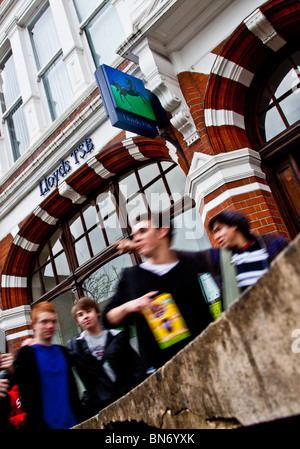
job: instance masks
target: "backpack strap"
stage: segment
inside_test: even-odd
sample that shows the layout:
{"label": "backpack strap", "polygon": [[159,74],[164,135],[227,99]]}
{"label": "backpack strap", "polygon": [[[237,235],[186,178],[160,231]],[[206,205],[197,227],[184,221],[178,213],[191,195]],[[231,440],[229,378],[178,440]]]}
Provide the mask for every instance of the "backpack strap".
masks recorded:
{"label": "backpack strap", "polygon": [[227,310],[229,306],[234,300],[238,298],[240,294],[240,290],[237,284],[236,275],[236,269],[234,265],[231,261],[232,255],[232,251],[224,248],[220,248],[220,258],[222,278],[223,292],[223,311]]}

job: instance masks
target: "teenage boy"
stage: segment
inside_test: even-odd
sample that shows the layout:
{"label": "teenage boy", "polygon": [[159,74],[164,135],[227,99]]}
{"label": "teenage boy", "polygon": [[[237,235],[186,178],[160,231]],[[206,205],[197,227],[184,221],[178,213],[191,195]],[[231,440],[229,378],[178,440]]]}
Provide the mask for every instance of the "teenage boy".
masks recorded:
{"label": "teenage boy", "polygon": [[67,429],[75,425],[82,420],[81,409],[77,388],[66,348],[51,343],[56,330],[57,320],[56,310],[50,302],[42,302],[33,306],[31,313],[32,326],[34,333],[34,338],[31,344],[20,348],[15,363],[15,383],[19,386],[22,399],[22,405],[26,414],[25,429]]}
{"label": "teenage boy", "polygon": [[[112,299],[105,308],[102,314],[103,323],[106,328],[116,327],[120,325],[127,326],[134,322],[136,327],[140,354],[146,375],[161,366],[197,335],[207,327],[212,320],[209,311],[202,294],[196,272],[190,264],[180,259],[176,253],[170,248],[172,231],[170,222],[163,223],[163,217],[160,213],[150,216],[141,217],[133,227],[133,241],[138,252],[149,260],[141,264],[124,270],[116,292]],[[165,293],[172,296],[189,332],[189,336],[162,349],[158,344],[145,317],[145,312],[153,303],[154,296]]]}
{"label": "teenage boy", "polygon": [[103,408],[125,394],[142,380],[141,375],[139,358],[137,353],[131,346],[127,337],[124,331],[113,329],[109,330],[103,329],[100,320],[100,311],[97,303],[92,299],[88,297],[82,297],[75,304],[72,309],[72,314],[79,326],[83,329],[82,333],[68,341],[67,345],[75,367],[86,389],[84,393],[82,402],[85,410],[85,415],[87,418],[98,413]]}
{"label": "teenage boy", "polygon": [[[226,310],[232,301],[238,297],[240,293],[248,287],[256,283],[259,278],[266,270],[277,254],[288,244],[288,240],[278,235],[272,233],[260,235],[256,235],[251,232],[249,221],[245,215],[234,210],[227,210],[221,212],[213,217],[209,223],[209,228],[212,232],[216,243],[218,247],[203,251],[190,252],[178,251],[178,255],[186,259],[191,263],[198,273],[208,272],[212,275],[222,292],[223,310]],[[120,254],[137,250],[137,242],[126,239],[115,243],[120,252]]]}
{"label": "teenage boy", "polygon": [[233,210],[221,211],[209,221],[209,227],[219,248],[230,251],[230,263],[234,265],[236,270],[236,278],[238,287],[243,290],[249,286],[255,284],[257,281],[270,265],[270,263],[281,250],[288,244],[288,240],[278,235],[272,233],[259,235],[251,234],[249,221],[246,216]]}

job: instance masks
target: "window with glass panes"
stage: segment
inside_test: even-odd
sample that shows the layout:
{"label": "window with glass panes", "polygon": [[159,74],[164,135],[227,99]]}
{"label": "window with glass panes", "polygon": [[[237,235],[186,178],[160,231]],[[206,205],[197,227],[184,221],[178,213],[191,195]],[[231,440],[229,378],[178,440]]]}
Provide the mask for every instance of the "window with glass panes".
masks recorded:
{"label": "window with glass panes", "polygon": [[299,100],[300,84],[300,49],[289,54],[272,72],[266,83],[265,87],[262,93],[258,109],[257,116],[259,131],[263,142],[267,142],[282,132],[286,130],[300,119],[300,104]]}
{"label": "window with glass panes", "polygon": [[65,300],[69,305],[71,297],[89,296],[96,300],[102,308],[112,296],[124,268],[142,262],[137,254],[119,255],[112,243],[118,239],[130,236],[132,223],[137,216],[147,211],[167,211],[174,224],[174,246],[179,249],[201,250],[209,247],[210,243],[199,215],[196,211],[193,201],[184,196],[186,177],[179,165],[169,161],[159,161],[154,163],[139,166],[117,178],[110,179],[102,190],[84,204],[63,222],[56,229],[36,255],[31,280],[31,301],[56,299],[59,304]]}
{"label": "window with glass panes", "polygon": [[58,37],[50,6],[46,5],[35,20],[29,27],[29,31],[34,52],[38,73],[38,79],[42,81],[44,86],[52,121],[55,120],[59,115],[63,113],[73,100],[73,93],[65,64],[63,60],[63,56],[61,46]]}
{"label": "window with glass panes", "polygon": [[267,176],[268,182],[274,196],[278,208],[284,220],[291,237],[296,237],[300,230],[300,159],[299,155],[300,133],[300,60],[299,39],[294,38],[292,42],[287,44],[278,51],[270,55],[254,78],[248,94],[248,98],[246,119],[248,136],[253,148],[260,153],[263,169]]}
{"label": "window with glass panes", "polygon": [[11,53],[2,65],[1,69],[2,87],[2,113],[3,111],[2,119],[5,121],[10,139],[12,152],[14,161],[15,161],[29,148],[29,138],[27,125],[24,113],[22,107],[22,99],[16,73],[15,65],[13,56]]}
{"label": "window with glass panes", "polygon": [[109,64],[117,57],[116,50],[121,43],[125,40],[125,33],[118,13],[112,1],[108,0],[103,1],[95,0],[73,0],[74,4],[80,24],[80,29],[85,32],[93,57],[96,67],[104,63]]}

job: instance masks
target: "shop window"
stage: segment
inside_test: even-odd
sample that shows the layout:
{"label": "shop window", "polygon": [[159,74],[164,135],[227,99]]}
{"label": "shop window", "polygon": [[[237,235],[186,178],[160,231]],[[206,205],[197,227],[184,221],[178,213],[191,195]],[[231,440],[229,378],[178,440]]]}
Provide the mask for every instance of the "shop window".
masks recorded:
{"label": "shop window", "polygon": [[[31,278],[31,300],[57,300],[61,311],[72,320],[70,310],[75,298],[84,295],[88,295],[98,302],[101,310],[113,295],[123,269],[141,262],[139,256],[135,254],[119,255],[112,243],[120,238],[130,236],[133,219],[147,211],[164,211],[174,224],[174,247],[178,249],[205,249],[211,245],[200,217],[194,206],[194,201],[184,196],[186,177],[180,166],[172,162],[163,161],[133,168],[125,174],[109,180],[103,190],[99,192],[71,216],[62,222],[42,247],[36,256]],[[63,341],[70,330],[75,330],[62,320],[61,331]],[[65,297],[68,304],[62,305]]]}
{"label": "shop window", "polygon": [[121,256],[113,259],[95,271],[83,281],[83,288],[85,295],[91,297],[101,305],[101,308],[103,308],[113,295],[116,287],[121,276],[123,269],[127,267],[132,265],[131,258],[129,254],[125,254]]}
{"label": "shop window", "polygon": [[115,7],[113,6],[112,1],[84,0],[73,0],[80,24],[80,29],[84,31],[87,37],[96,67],[103,63],[110,64],[116,57],[116,49],[125,39],[125,33],[123,29],[122,24]]}
{"label": "shop window", "polygon": [[29,148],[29,138],[27,126],[24,113],[22,107],[22,99],[20,94],[20,90],[16,74],[15,65],[13,55],[10,55],[2,66],[1,68],[2,86],[2,113],[3,111],[2,119],[5,121],[10,139],[14,162]]}
{"label": "shop window", "polygon": [[246,114],[248,136],[253,146],[261,155],[263,169],[267,175],[268,181],[280,212],[283,218],[291,237],[295,237],[300,231],[300,160],[299,155],[300,131],[300,52],[298,43],[300,39],[295,38],[292,47],[288,44],[276,53],[272,54],[257,73],[249,90],[247,106],[248,110]]}
{"label": "shop window", "polygon": [[71,316],[71,310],[74,304],[74,296],[71,291],[67,291],[56,297],[53,301],[54,306],[55,306],[58,313],[58,320],[56,333],[53,340],[53,343],[66,345],[67,341],[73,337],[81,331],[75,320]]}
{"label": "shop window", "polygon": [[60,239],[61,233],[59,228],[47,241],[40,252],[36,257],[35,262],[35,266],[32,275],[32,295],[33,299],[37,299],[44,294],[52,290],[56,286],[63,282],[70,274],[70,268],[62,245]]}
{"label": "shop window", "polygon": [[55,26],[51,10],[48,5],[47,8],[43,9],[35,22],[30,25],[29,29],[37,67],[38,71],[38,79],[42,81],[44,86],[52,121],[55,120],[59,115],[63,113],[73,100],[73,94],[66,67],[62,57],[62,51]]}

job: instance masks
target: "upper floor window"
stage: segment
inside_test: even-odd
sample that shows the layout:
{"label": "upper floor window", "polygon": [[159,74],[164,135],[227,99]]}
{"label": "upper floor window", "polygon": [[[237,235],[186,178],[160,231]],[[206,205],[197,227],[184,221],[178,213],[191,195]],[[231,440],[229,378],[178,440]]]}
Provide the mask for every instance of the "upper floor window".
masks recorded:
{"label": "upper floor window", "polygon": [[263,143],[269,141],[282,132],[286,130],[300,119],[300,72],[299,68],[300,62],[300,49],[285,55],[283,60],[277,62],[277,67],[273,68],[264,86],[258,107],[257,114],[257,120],[259,133]]}
{"label": "upper floor window", "polygon": [[73,93],[65,64],[62,57],[62,51],[55,26],[51,10],[48,5],[47,8],[42,10],[37,19],[30,25],[29,30],[33,47],[38,73],[38,78],[43,81],[52,120],[55,120],[70,105],[73,100]]}
{"label": "upper floor window", "polygon": [[116,49],[124,40],[126,36],[120,19],[116,9],[112,4],[112,1],[108,0],[98,1],[100,0],[73,0],[80,23],[80,28],[85,31],[93,57],[96,67],[104,63],[109,64],[116,58]]}
{"label": "upper floor window", "polygon": [[2,75],[2,113],[3,111],[2,119],[5,120],[10,139],[14,162],[29,148],[29,136],[24,113],[22,107],[22,99],[16,73],[15,65],[13,55],[10,55],[6,60],[2,66],[1,77]]}

